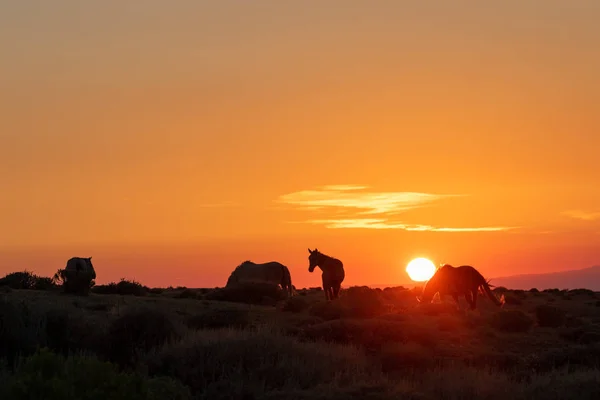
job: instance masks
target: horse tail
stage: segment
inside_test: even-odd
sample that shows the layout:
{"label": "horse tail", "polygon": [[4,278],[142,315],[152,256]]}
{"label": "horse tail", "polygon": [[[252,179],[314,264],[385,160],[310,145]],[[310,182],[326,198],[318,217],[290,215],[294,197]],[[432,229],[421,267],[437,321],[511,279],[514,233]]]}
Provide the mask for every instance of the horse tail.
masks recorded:
{"label": "horse tail", "polygon": [[503,294],[499,300],[491,290],[488,281],[484,280],[483,279],[483,283],[481,285],[481,289],[482,287],[483,291],[494,304],[500,307],[502,307],[505,303],[505,297]]}

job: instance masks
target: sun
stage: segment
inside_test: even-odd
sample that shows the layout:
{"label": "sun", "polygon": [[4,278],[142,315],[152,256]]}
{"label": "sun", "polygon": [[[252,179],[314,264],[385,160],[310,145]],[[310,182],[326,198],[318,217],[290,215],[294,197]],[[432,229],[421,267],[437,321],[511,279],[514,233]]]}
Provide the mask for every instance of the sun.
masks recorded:
{"label": "sun", "polygon": [[429,280],[433,276],[436,271],[436,268],[433,262],[425,258],[416,258],[409,262],[406,268],[406,271],[410,278],[414,281],[420,282]]}

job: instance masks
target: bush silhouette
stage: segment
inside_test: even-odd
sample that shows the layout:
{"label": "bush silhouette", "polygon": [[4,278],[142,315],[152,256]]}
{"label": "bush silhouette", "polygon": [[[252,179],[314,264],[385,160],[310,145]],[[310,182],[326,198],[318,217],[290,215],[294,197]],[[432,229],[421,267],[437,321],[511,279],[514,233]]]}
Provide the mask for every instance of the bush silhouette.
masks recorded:
{"label": "bush silhouette", "polygon": [[369,318],[389,313],[390,307],[382,295],[383,291],[369,288],[365,286],[355,286],[344,290],[341,294],[339,300],[345,312],[345,316],[356,318]]}
{"label": "bush silhouette", "polygon": [[36,277],[33,289],[38,290],[49,290],[53,289],[57,287],[54,283],[51,277],[42,277],[36,276]]}
{"label": "bush silhouette", "polygon": [[205,299],[210,300],[237,302],[253,304],[257,304],[272,305],[274,302],[286,299],[287,297],[286,293],[281,289],[279,285],[265,282],[245,282],[213,290],[205,295]]}
{"label": "bush silhouette", "polygon": [[176,298],[185,299],[196,299],[200,297],[198,293],[191,289],[187,289],[187,288],[183,290],[175,296]]}
{"label": "bush silhouette", "polygon": [[573,289],[568,292],[571,295],[583,295],[591,297],[594,297],[595,295],[594,291],[587,289],[580,288],[578,289]]}
{"label": "bush silhouette", "polygon": [[504,310],[495,313],[492,318],[491,325],[497,330],[506,332],[517,333],[527,332],[532,327],[534,320],[528,315],[520,310]]}
{"label": "bush silhouette", "polygon": [[403,287],[392,287],[383,289],[382,294],[383,298],[389,303],[393,305],[394,307],[399,308],[401,307],[404,308],[413,306],[417,304],[417,298],[414,292],[410,290]]}
{"label": "bush silhouette", "polygon": [[538,305],[535,309],[535,313],[538,325],[542,327],[559,327],[564,325],[566,319],[564,311],[554,306],[547,304]]}
{"label": "bush silhouette", "polygon": [[161,399],[185,400],[192,398],[189,389],[180,383],[170,378],[163,377],[157,378],[146,378],[137,374],[119,372],[115,366],[109,363],[100,361],[94,358],[87,358],[79,356],[66,358],[53,353],[46,349],[42,349],[19,364],[13,373],[0,377],[0,398],[13,400],[38,399],[56,400],[73,399],[89,400],[104,399],[128,399],[132,400]]}
{"label": "bush silhouette", "polygon": [[188,327],[192,329],[212,329],[229,327],[227,328],[239,328],[239,329],[247,327],[251,322],[247,311],[238,309],[207,309],[206,311],[189,317],[186,321]]}
{"label": "bush silhouette", "polygon": [[7,274],[6,276],[0,279],[0,286],[7,286],[13,289],[34,289],[37,281],[37,276],[32,273],[28,271],[23,271],[21,272],[15,272]]}
{"label": "bush silhouette", "polygon": [[92,290],[93,293],[100,294],[115,294],[122,295],[145,296],[149,291],[149,289],[138,282],[134,281],[130,281],[123,278],[117,283],[110,283],[106,285],[101,285],[95,286]]}
{"label": "bush silhouette", "polygon": [[505,303],[508,305],[522,305],[523,303],[522,297],[512,294],[505,294]]}
{"label": "bush silhouette", "polygon": [[299,313],[303,312],[308,309],[310,305],[305,297],[299,296],[295,296],[288,299],[284,304],[281,309],[282,311],[286,312]]}
{"label": "bush silhouette", "polygon": [[21,355],[26,356],[32,354],[36,349],[40,343],[44,343],[46,339],[44,326],[45,322],[43,313],[31,308],[27,303],[21,302],[13,302],[8,300],[0,299],[0,358],[6,358],[10,366],[16,358]]}
{"label": "bush silhouette", "polygon": [[134,308],[126,311],[109,325],[107,334],[105,351],[108,359],[121,365],[130,365],[134,363],[137,358],[139,352],[146,352],[155,347],[160,346],[172,339],[179,337],[181,333],[178,327],[169,316],[161,311],[149,308]]}
{"label": "bush silhouette", "polygon": [[350,344],[365,347],[371,350],[377,350],[383,345],[389,343],[403,343],[412,342],[430,346],[434,345],[436,341],[431,330],[423,329],[421,326],[412,324],[406,321],[394,321],[382,319],[371,319],[367,320],[357,319],[343,319],[323,322],[306,327],[301,334],[302,338],[318,341],[332,342],[340,344]]}
{"label": "bush silhouette", "polygon": [[315,303],[309,307],[309,314],[313,316],[318,317],[324,320],[333,320],[337,319],[342,318],[345,314],[343,307],[338,298],[333,301],[329,302],[324,301]]}
{"label": "bush silhouette", "polygon": [[190,337],[161,348],[155,355],[149,355],[146,362],[150,374],[171,375],[190,387],[194,394],[201,394],[200,398],[213,399],[245,399],[262,398],[261,394],[268,391],[302,389],[314,386],[316,382],[326,384],[335,381],[343,385],[348,384],[367,371],[366,357],[356,349],[319,343],[304,343],[267,329],[254,329],[243,331],[199,331]]}

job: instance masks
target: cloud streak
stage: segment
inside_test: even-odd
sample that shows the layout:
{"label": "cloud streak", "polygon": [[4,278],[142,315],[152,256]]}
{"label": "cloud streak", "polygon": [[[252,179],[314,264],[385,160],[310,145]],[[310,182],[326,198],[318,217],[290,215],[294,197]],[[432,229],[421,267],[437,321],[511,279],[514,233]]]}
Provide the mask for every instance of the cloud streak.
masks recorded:
{"label": "cloud streak", "polygon": [[571,218],[576,219],[587,221],[592,221],[599,220],[600,218],[600,212],[587,212],[580,210],[567,210],[569,211],[564,211],[562,214]]}
{"label": "cloud streak", "polygon": [[[296,222],[322,225],[330,229],[377,229],[384,230],[395,229],[409,231],[451,232],[490,232],[511,230],[517,227],[492,226],[488,227],[437,227],[421,224],[408,224],[400,221],[391,221],[389,217],[417,208],[431,206],[442,199],[467,196],[463,194],[436,194],[416,192],[381,192],[365,191],[370,187],[362,185],[328,185],[315,190],[307,190],[299,191],[280,196],[276,202],[293,205],[296,209],[309,212],[326,211],[330,213],[329,218],[319,219],[310,219]],[[331,218],[331,213],[338,214],[339,218]]]}
{"label": "cloud streak", "polygon": [[378,219],[360,218],[358,219],[318,219],[308,220],[307,223],[320,224],[331,229],[396,229],[410,231],[450,232],[490,232],[511,230],[517,227],[436,227],[428,225],[416,224],[410,224],[390,222],[385,219]]}
{"label": "cloud streak", "polygon": [[465,195],[444,195],[413,192],[370,192],[360,191],[368,188],[367,186],[357,185],[329,185],[317,190],[304,190],[280,196],[279,201],[290,205],[294,205],[304,209],[308,208],[314,210],[329,208],[342,208],[351,209],[361,214],[367,214],[398,213],[425,206],[444,198],[461,196]]}

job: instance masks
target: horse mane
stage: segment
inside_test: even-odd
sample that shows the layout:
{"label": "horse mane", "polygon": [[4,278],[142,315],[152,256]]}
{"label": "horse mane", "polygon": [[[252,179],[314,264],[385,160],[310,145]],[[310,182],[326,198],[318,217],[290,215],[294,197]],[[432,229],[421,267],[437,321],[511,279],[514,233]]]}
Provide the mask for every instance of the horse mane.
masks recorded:
{"label": "horse mane", "polygon": [[320,255],[322,257],[332,259],[333,259],[335,258],[324,253],[319,250],[316,250],[319,256]]}

